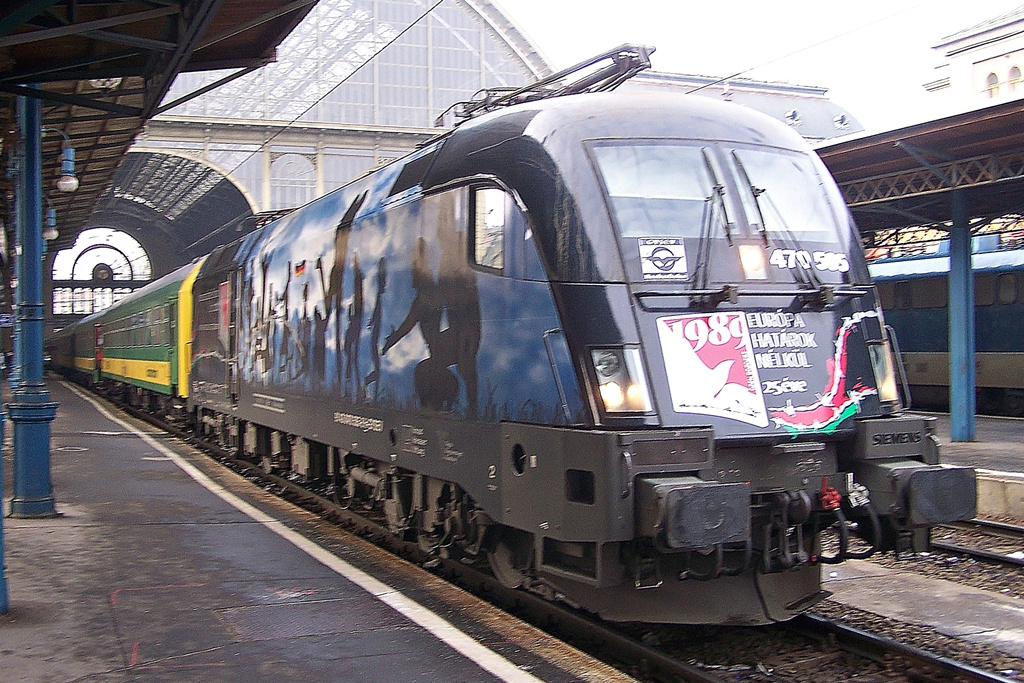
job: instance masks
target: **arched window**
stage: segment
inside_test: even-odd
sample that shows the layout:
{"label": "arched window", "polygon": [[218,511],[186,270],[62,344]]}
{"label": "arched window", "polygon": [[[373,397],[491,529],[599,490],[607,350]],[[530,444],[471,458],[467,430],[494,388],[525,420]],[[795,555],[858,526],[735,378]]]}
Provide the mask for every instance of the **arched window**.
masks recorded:
{"label": "arched window", "polygon": [[1016,92],[1021,81],[1021,71],[1019,67],[1015,66],[1010,69],[1008,77],[1008,91],[1012,93]]}
{"label": "arched window", "polygon": [[994,98],[998,96],[999,92],[999,81],[998,76],[994,73],[990,73],[986,79],[986,88],[985,90],[988,98]]}
{"label": "arched window", "polygon": [[293,208],[304,205],[314,198],[316,179],[314,164],[304,155],[297,153],[286,153],[274,160],[271,166],[271,209]]}
{"label": "arched window", "polygon": [[91,228],[80,233],[72,247],[58,252],[54,258],[52,271],[53,289],[52,310],[54,314],[89,314],[108,307],[128,294],[141,284],[153,278],[150,259],[140,243],[128,234],[112,228]]}

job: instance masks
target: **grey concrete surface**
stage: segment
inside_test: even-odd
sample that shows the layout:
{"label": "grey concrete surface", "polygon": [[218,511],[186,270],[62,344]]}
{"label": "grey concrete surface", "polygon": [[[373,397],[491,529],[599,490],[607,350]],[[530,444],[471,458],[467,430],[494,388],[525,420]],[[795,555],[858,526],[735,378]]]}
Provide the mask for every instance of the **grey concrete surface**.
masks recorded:
{"label": "grey concrete surface", "polygon": [[936,418],[937,435],[940,441],[942,461],[951,464],[963,465],[999,471],[1024,473],[1024,418],[1012,418],[981,416],[976,416],[975,433],[975,440],[971,442],[952,442],[950,435],[950,424],[949,415],[944,413],[923,413],[919,414]]}
{"label": "grey concrete surface", "polygon": [[943,463],[973,467],[977,469],[978,514],[983,517],[1012,518],[1024,522],[1024,418],[1012,418],[981,416],[976,417],[975,440],[971,442],[953,442],[950,437],[950,422],[948,414],[934,413],[920,413],[936,418],[936,432],[941,444],[940,452]]}
{"label": "grey concrete surface", "polygon": [[824,587],[833,592],[833,599],[859,609],[910,623],[931,627],[942,634],[989,646],[1017,657],[1024,657],[1024,602],[998,593],[973,588],[944,580],[925,577],[915,573],[891,570],[869,562],[852,560],[823,570]]}

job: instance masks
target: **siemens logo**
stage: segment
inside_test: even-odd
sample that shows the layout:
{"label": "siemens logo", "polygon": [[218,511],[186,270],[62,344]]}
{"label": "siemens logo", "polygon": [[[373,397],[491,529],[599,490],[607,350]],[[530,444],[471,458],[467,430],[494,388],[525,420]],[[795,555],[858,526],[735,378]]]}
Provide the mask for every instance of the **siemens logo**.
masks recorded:
{"label": "siemens logo", "polygon": [[901,432],[899,433],[889,433],[875,434],[872,438],[872,444],[875,446],[898,444],[904,444],[919,443],[921,440],[921,432]]}

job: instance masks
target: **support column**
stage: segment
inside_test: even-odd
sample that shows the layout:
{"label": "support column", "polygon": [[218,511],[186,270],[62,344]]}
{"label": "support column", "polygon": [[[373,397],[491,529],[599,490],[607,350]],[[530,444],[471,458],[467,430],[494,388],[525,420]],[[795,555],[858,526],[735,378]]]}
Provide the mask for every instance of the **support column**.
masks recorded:
{"label": "support column", "polygon": [[56,515],[52,490],[50,464],[50,424],[55,416],[57,404],[52,401],[43,381],[42,225],[42,203],[41,108],[39,99],[18,97],[18,118],[24,153],[16,201],[22,209],[18,229],[18,242],[21,248],[18,258],[19,277],[16,293],[17,319],[20,324],[21,342],[19,348],[22,357],[20,382],[12,392],[13,400],[7,407],[14,430],[14,494],[11,504],[11,517],[50,517]]}
{"label": "support column", "polygon": [[272,185],[271,181],[272,169],[272,163],[270,145],[269,139],[264,141],[262,152],[262,176],[261,180],[262,208],[263,211],[269,211],[273,209],[272,200]]}
{"label": "support column", "polygon": [[952,228],[950,234],[949,302],[950,413],[951,425],[951,439],[956,442],[975,441],[975,411],[976,407],[974,282],[972,269],[971,240],[969,225],[969,208],[965,189],[957,189],[952,192]]}
{"label": "support column", "polygon": [[324,167],[325,159],[324,151],[323,134],[321,133],[317,136],[315,152],[315,194],[314,198],[319,198],[325,194],[325,171]]}
{"label": "support column", "polygon": [[[16,159],[15,166],[17,175],[14,183],[16,197],[14,215],[15,223],[14,227],[15,241],[14,249],[15,257],[12,268],[14,283],[20,283],[20,260],[17,255],[21,253],[20,237],[22,230],[21,225],[25,222],[24,208],[21,201],[17,201],[17,197],[22,191],[21,175],[24,165],[24,146],[20,145],[16,151]],[[15,318],[12,333],[12,347],[11,366],[8,370],[8,383],[11,390],[16,389],[20,382],[22,360],[21,345],[22,337],[20,321],[17,308],[17,288],[13,292],[12,311]]]}
{"label": "support column", "polygon": [[[0,456],[0,615],[5,614],[9,612],[9,602],[6,573],[4,536],[3,525],[3,497],[2,493],[3,471],[3,458]],[[2,443],[4,428],[3,416],[0,416],[0,443]]]}

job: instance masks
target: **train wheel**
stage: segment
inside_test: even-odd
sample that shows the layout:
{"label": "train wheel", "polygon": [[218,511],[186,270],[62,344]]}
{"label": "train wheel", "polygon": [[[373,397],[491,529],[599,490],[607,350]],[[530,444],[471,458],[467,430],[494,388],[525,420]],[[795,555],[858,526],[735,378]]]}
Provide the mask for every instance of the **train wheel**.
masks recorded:
{"label": "train wheel", "polygon": [[530,568],[533,562],[533,546],[532,537],[527,533],[507,527],[503,527],[500,537],[496,542],[493,550],[488,552],[488,560],[494,576],[505,587],[514,589],[522,586],[529,574]]}
{"label": "train wheel", "polygon": [[430,534],[420,529],[417,534],[417,543],[420,551],[426,554],[437,554],[440,544],[440,537],[435,534]]}
{"label": "train wheel", "polygon": [[350,493],[348,485],[348,478],[345,473],[344,462],[342,457],[338,449],[332,447],[330,456],[332,461],[330,471],[331,471],[330,478],[331,482],[330,491],[330,497],[336,504],[347,510],[351,505],[353,497]]}

